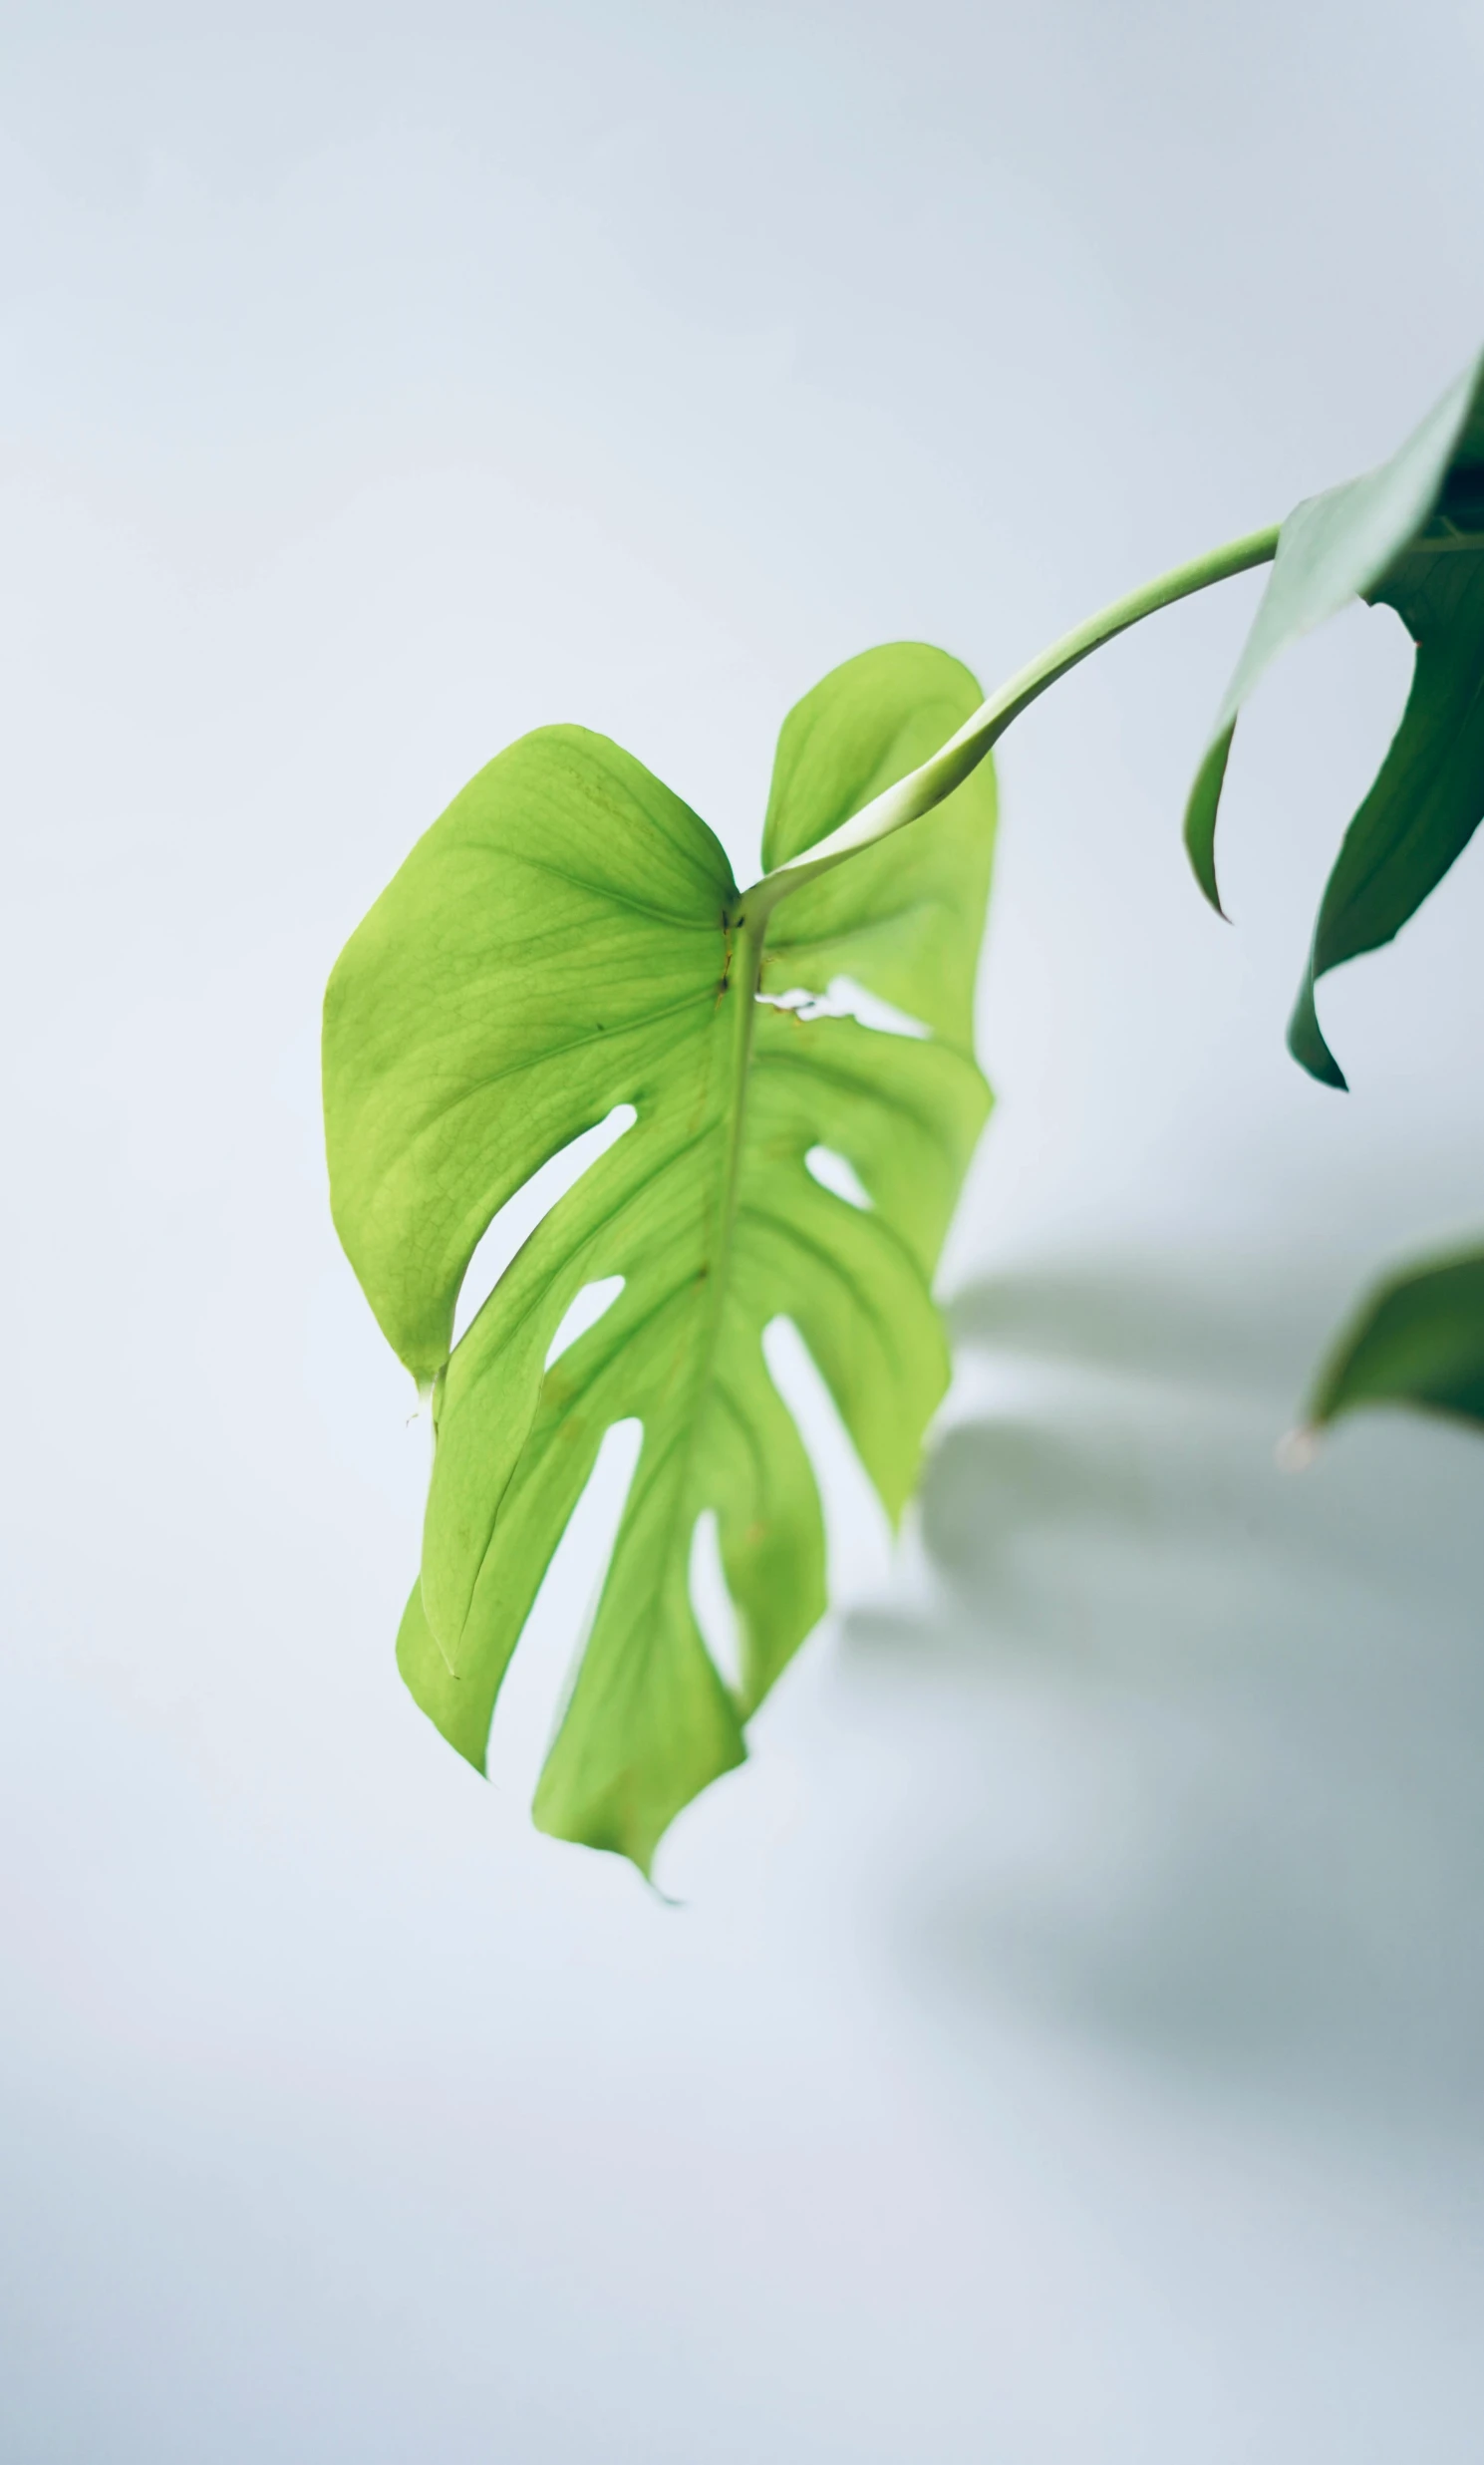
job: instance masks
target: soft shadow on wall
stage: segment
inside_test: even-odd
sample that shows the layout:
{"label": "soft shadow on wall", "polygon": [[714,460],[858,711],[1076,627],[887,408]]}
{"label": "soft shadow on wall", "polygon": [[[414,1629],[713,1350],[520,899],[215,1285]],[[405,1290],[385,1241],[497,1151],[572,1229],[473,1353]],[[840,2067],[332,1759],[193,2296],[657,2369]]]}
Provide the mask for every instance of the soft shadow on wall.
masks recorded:
{"label": "soft shadow on wall", "polygon": [[965,1290],[952,1311],[964,1399],[937,1444],[921,1497],[931,1607],[856,1613],[846,1630],[858,1674],[938,1680],[952,1702],[951,1776],[941,1763],[898,1908],[905,1959],[931,1991],[1044,2024],[1229,2095],[1250,2093],[1373,2133],[1484,2139],[1484,1447],[1471,1435],[1406,1415],[1375,1415],[1338,1430],[1307,1472],[1281,1472],[1274,1451],[1335,1312],[1334,1279],[1247,1257],[1191,1283],[1147,1260],[999,1275]]}

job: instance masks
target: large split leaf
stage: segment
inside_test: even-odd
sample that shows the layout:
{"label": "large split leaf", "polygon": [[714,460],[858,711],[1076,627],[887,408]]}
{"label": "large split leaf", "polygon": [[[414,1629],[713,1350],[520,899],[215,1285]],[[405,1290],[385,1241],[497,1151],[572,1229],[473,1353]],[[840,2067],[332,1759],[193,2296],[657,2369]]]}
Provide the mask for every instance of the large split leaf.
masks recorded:
{"label": "large split leaf", "polygon": [[1405,1270],[1382,1283],[1367,1297],[1324,1368],[1309,1410],[1312,1422],[1319,1426],[1364,1405],[1403,1403],[1484,1425],[1484,1251],[1473,1251]]}
{"label": "large split leaf", "polygon": [[[326,1130],[337,1228],[387,1337],[418,1380],[433,1383],[437,1439],[421,1574],[403,1619],[398,1660],[415,1697],[463,1755],[482,1765],[495,1697],[537,1590],[610,1426],[637,1417],[644,1433],[610,1566],[536,1796],[536,1821],[557,1834],[626,1853],[646,1870],[667,1823],[707,1782],[743,1757],[742,1724],[824,1608],[820,1507],[807,1459],[763,1360],[762,1331],[777,1316],[793,1320],[822,1374],[872,1481],[893,1517],[907,1500],[949,1365],[930,1283],[989,1098],[973,1053],[973,1000],[996,813],[988,762],[923,820],[799,885],[778,904],[739,893],[722,846],[694,812],[616,745],[572,727],[525,737],[482,770],[421,841],[340,957],[326,997]],[[850,661],[807,696],[783,727],[764,838],[770,868],[794,860],[937,750],[981,702],[975,679],[940,651],[898,644]],[[635,1121],[545,1216],[450,1353],[454,1306],[471,1254],[497,1209],[549,1158],[624,1103]],[[711,1508],[742,1641],[742,1683],[730,1688],[708,1657],[688,1591],[693,1533]],[[922,1024],[925,1035],[884,1034],[847,1015],[803,1015],[775,998],[845,979]],[[619,1277],[623,1290],[597,1323],[548,1363],[556,1330],[584,1287]],[[867,1206],[822,1187],[805,1160],[820,1147],[848,1162]]]}
{"label": "large split leaf", "polygon": [[1272,573],[1195,783],[1186,816],[1186,840],[1206,896],[1219,905],[1214,852],[1216,821],[1230,747],[1242,704],[1279,653],[1355,596],[1394,608],[1417,647],[1413,679],[1403,718],[1374,784],[1350,824],[1324,894],[1309,961],[1289,1031],[1290,1050],[1314,1077],[1342,1089],[1346,1081],[1320,1029],[1314,998],[1316,981],[1331,969],[1391,939],[1443,877],[1484,815],[1484,365],[1473,363],[1391,461],[1374,472],[1301,504],[1282,526]]}

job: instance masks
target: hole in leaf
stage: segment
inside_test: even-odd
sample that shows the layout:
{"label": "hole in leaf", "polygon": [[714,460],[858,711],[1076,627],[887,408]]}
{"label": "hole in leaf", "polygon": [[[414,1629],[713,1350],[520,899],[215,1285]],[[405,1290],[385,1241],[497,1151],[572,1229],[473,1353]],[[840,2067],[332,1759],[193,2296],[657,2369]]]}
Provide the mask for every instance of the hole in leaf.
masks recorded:
{"label": "hole in leaf", "polygon": [[623,1291],[626,1279],[620,1274],[595,1281],[582,1287],[572,1301],[560,1322],[546,1354],[544,1367],[549,1370],[558,1358],[601,1320]]}
{"label": "hole in leaf", "polygon": [[515,1791],[528,1804],[570,1697],[596,1612],[641,1450],[644,1424],[636,1417],[612,1424],[604,1434],[593,1467],[549,1563],[501,1689],[491,1732],[487,1769],[491,1781]]}
{"label": "hole in leaf", "polygon": [[700,1514],[693,1532],[689,1570],[689,1598],[708,1653],[723,1682],[736,1693],[742,1686],[742,1639],[737,1613],[727,1584],[721,1552],[717,1514],[709,1507]]}
{"label": "hole in leaf", "polygon": [[874,1202],[862,1184],[853,1166],[844,1155],[821,1145],[815,1145],[806,1152],[804,1159],[807,1170],[820,1186],[860,1210],[873,1212]]}
{"label": "hole in leaf", "polygon": [[831,1607],[837,1612],[884,1586],[892,1567],[893,1545],[890,1523],[819,1370],[794,1322],[781,1316],[768,1324],[763,1335],[764,1358],[770,1378],[796,1425],[818,1482],[824,1515],[828,1585]]}
{"label": "hole in leaf", "polygon": [[850,1017],[872,1031],[918,1039],[930,1039],[933,1031],[927,1024],[906,1013],[846,976],[832,978],[824,995],[802,988],[792,988],[780,994],[758,994],[757,999],[773,1007],[795,1012],[806,1021],[826,1017]]}
{"label": "hole in leaf", "polygon": [[550,1157],[495,1214],[472,1255],[460,1289],[454,1320],[454,1342],[459,1340],[520,1248],[560,1199],[638,1117],[634,1105],[625,1103],[615,1106],[606,1117]]}

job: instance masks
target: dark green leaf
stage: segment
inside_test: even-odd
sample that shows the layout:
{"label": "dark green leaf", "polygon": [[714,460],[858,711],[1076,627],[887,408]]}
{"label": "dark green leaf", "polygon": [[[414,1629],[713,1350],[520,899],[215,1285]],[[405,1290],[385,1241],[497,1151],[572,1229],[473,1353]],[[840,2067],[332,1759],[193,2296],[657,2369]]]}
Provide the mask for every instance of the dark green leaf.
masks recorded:
{"label": "dark green leaf", "polygon": [[1187,810],[1185,840],[1206,896],[1219,905],[1214,855],[1216,819],[1232,737],[1242,704],[1279,652],[1357,595],[1395,609],[1418,648],[1406,712],[1375,783],[1353,819],[1325,892],[1310,960],[1290,1030],[1290,1050],[1313,1075],[1340,1088],[1346,1083],[1321,1033],[1314,1003],[1314,983],[1328,970],[1392,938],[1451,866],[1484,813],[1484,359],[1470,367],[1392,460],[1375,472],[1301,504],[1283,525],[1270,581],[1223,705]]}
{"label": "dark green leaf", "polygon": [[1324,1369],[1309,1411],[1317,1426],[1367,1404],[1402,1403],[1484,1424],[1484,1252],[1475,1251],[1407,1270],[1381,1284],[1365,1301]]}

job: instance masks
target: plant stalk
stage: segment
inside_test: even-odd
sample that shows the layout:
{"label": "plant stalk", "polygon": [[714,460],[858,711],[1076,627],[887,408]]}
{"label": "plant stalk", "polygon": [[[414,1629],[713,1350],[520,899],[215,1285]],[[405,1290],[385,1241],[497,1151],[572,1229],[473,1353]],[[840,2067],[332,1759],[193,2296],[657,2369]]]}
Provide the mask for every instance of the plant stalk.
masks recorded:
{"label": "plant stalk", "polygon": [[746,892],[741,906],[749,928],[761,927],[778,903],[796,889],[932,809],[969,775],[1018,716],[1047,688],[1102,645],[1151,614],[1201,590],[1273,559],[1281,526],[1274,525],[1227,543],[1163,574],[1116,601],[1057,640],[999,689],[928,761],[868,803],[805,854],[765,875]]}

